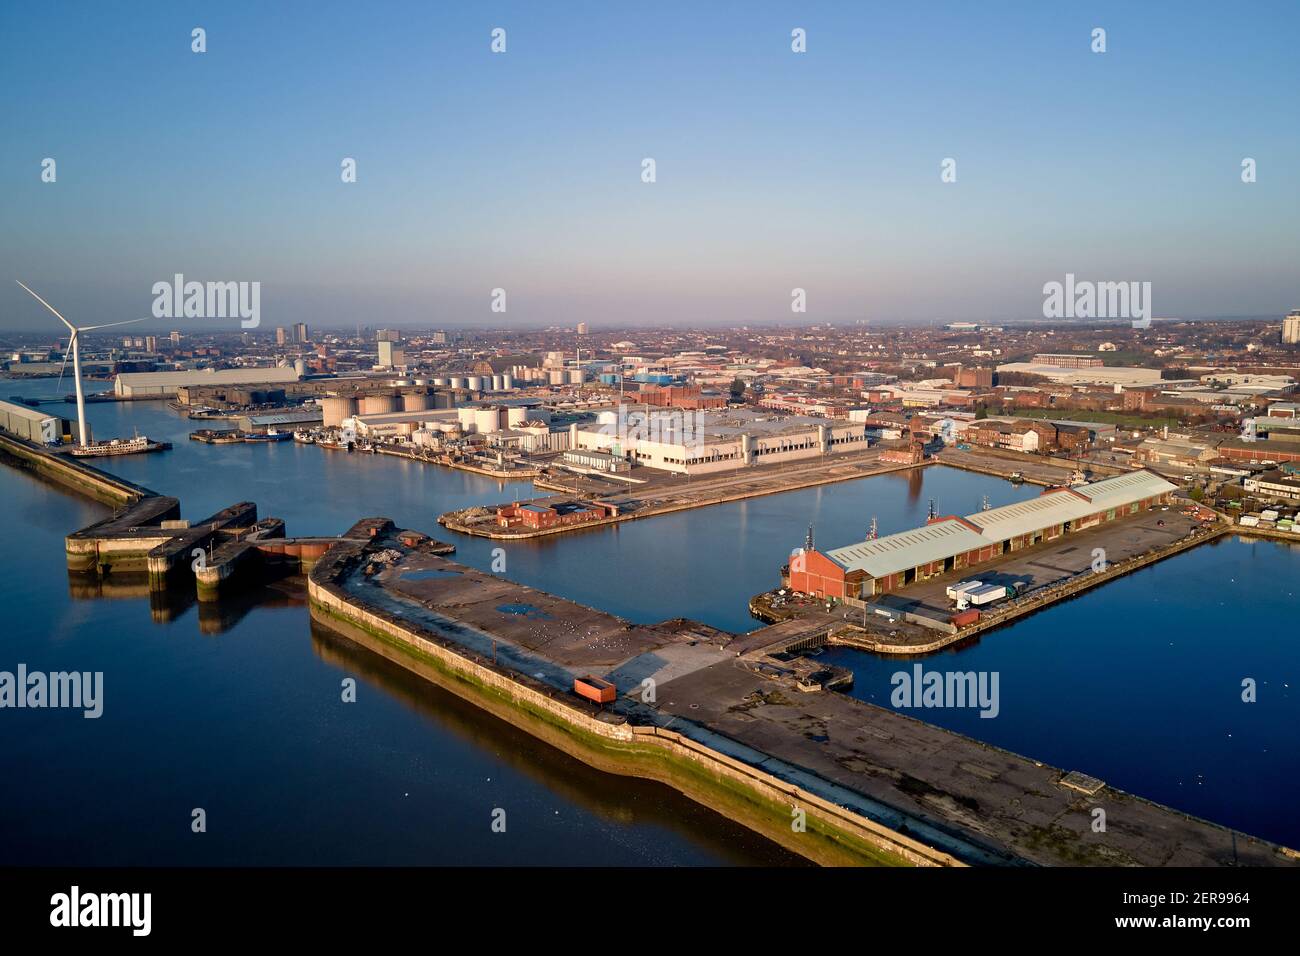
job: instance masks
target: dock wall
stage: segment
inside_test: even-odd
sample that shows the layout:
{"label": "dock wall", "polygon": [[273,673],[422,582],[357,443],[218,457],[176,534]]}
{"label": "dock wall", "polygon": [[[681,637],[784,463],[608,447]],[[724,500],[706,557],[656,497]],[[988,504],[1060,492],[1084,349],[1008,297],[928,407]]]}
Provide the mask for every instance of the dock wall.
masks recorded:
{"label": "dock wall", "polygon": [[[400,649],[405,659],[389,658],[427,677],[406,655],[430,664],[451,680],[445,687],[602,770],[659,780],[709,808],[727,807],[727,815],[786,847],[817,862],[962,866],[959,860],[839,806],[804,789],[671,730],[630,725],[621,717],[604,716],[597,708],[523,675],[505,671],[464,648],[426,637],[401,620],[352,596],[333,583],[333,563],[328,556],[309,577],[308,590],[314,618],[346,635],[353,628]],[[807,832],[795,833],[790,825],[794,808],[806,813]],[[553,733],[536,730],[538,720]]]}

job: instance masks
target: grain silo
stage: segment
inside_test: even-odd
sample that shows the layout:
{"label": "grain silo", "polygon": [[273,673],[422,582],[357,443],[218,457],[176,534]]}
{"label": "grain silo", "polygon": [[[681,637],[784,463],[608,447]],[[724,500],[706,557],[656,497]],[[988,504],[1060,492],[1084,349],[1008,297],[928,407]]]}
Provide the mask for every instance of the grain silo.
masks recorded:
{"label": "grain silo", "polygon": [[361,401],[360,411],[362,415],[385,414],[397,411],[397,398],[392,394],[377,394],[364,396]]}
{"label": "grain silo", "polygon": [[344,419],[352,417],[357,413],[357,400],[351,397],[325,396],[321,402],[323,422],[324,427],[339,427]]}
{"label": "grain silo", "polygon": [[402,395],[402,411],[419,411],[428,409],[430,406],[430,397],[427,393],[421,392],[410,392]]}

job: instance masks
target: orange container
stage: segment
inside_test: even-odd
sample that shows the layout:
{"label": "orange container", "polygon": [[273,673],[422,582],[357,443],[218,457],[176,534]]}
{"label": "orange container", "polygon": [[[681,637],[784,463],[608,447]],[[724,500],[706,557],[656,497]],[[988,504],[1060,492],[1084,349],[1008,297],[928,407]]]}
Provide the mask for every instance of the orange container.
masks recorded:
{"label": "orange container", "polygon": [[600,704],[612,703],[616,698],[617,694],[616,687],[613,683],[591,675],[585,675],[574,679],[574,692],[578,695]]}
{"label": "orange container", "polygon": [[958,627],[963,627],[977,622],[980,618],[980,612],[974,609],[970,609],[953,615],[950,619],[950,623]]}

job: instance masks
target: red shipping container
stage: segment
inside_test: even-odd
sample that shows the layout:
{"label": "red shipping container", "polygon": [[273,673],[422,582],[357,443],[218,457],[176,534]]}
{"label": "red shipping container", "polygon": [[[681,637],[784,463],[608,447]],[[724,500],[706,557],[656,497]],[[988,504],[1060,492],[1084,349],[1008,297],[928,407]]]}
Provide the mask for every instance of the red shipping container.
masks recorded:
{"label": "red shipping container", "polygon": [[980,612],[974,609],[970,609],[953,615],[950,619],[950,623],[958,627],[964,627],[977,622],[980,618]]}

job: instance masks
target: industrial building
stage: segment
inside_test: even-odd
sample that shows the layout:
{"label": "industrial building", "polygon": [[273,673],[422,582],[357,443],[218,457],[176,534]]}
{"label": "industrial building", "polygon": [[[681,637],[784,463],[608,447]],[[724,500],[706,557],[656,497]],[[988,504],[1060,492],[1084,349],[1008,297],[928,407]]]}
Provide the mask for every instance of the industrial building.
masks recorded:
{"label": "industrial building", "polygon": [[[22,404],[0,401],[0,428],[16,436],[38,444],[79,443],[78,423]],[[88,443],[91,439],[89,433],[85,438]]]}
{"label": "industrial building", "polygon": [[299,376],[293,367],[277,367],[222,369],[212,368],[165,372],[122,373],[116,376],[113,393],[120,399],[160,399],[174,397],[178,388],[202,385],[263,385],[298,382]]}
{"label": "industrial building", "polygon": [[961,517],[937,517],[925,526],[821,553],[811,546],[794,551],[789,562],[789,582],[792,589],[824,598],[863,599],[900,590],[915,582],[988,562],[998,557],[1136,513],[1168,500],[1176,486],[1149,472],[1137,471],[1084,485],[1047,490],[1038,498]]}
{"label": "industrial building", "polygon": [[646,406],[628,406],[597,413],[596,425],[572,425],[570,447],[607,452],[637,464],[681,474],[715,473],[755,465],[779,463],[868,448],[867,428],[864,423],[836,422],[804,416],[782,416],[761,414],[752,409],[729,409],[725,411],[687,411]]}

